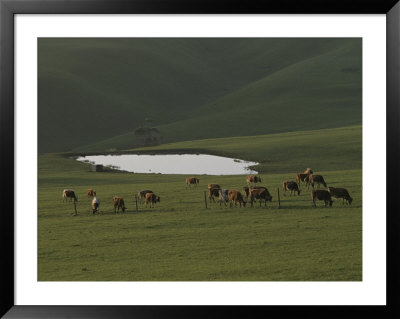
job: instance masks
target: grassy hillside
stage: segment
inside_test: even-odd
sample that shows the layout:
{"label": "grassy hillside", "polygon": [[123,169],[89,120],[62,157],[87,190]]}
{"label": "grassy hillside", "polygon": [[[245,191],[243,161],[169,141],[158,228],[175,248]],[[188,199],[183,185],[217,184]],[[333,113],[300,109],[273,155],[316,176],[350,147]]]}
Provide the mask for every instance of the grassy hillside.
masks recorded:
{"label": "grassy hillside", "polygon": [[253,168],[262,173],[284,172],[291,171],[301,172],[307,167],[327,171],[349,169],[360,169],[362,165],[362,126],[350,126],[341,128],[282,133],[264,135],[224,138],[189,141],[166,144],[155,147],[139,148],[129,150],[125,152],[146,153],[198,153],[217,154],[223,156],[234,157],[261,163]]}
{"label": "grassy hillside", "polygon": [[[354,199],[352,206],[342,206],[341,201],[335,201],[332,208],[326,208],[319,202],[316,209],[312,207],[309,191],[303,188],[300,196],[281,196],[281,209],[277,208],[277,188],[281,186],[282,180],[293,179],[295,171],[276,174],[262,174],[263,184],[269,188],[273,196],[273,201],[265,206],[226,208],[217,204],[208,204],[208,210],[204,204],[204,193],[207,183],[220,183],[223,187],[240,190],[245,184],[245,176],[199,176],[200,184],[197,189],[185,189],[183,175],[135,174],[116,172],[93,173],[87,165],[64,157],[49,154],[39,156],[38,239],[38,281],[45,281],[193,281],[362,281],[362,215],[361,170],[319,171],[331,186],[342,186],[347,188]],[[133,195],[140,189],[151,189],[161,196],[161,202],[151,209],[140,205],[137,214]],[[73,215],[74,210],[71,202],[63,203],[61,199],[62,188],[74,188],[79,198],[77,203],[78,215]],[[100,200],[100,214],[93,215],[90,210],[90,200],[85,197],[86,188],[94,188]],[[124,196],[128,211],[123,214],[113,214],[112,195]]]}
{"label": "grassy hillside", "polygon": [[226,136],[249,135],[340,126],[361,123],[361,39],[59,39],[43,38],[38,41],[39,153],[59,151],[117,148],[122,149],[137,146],[132,130],[143,124],[144,118],[151,117],[162,133],[165,142]]}

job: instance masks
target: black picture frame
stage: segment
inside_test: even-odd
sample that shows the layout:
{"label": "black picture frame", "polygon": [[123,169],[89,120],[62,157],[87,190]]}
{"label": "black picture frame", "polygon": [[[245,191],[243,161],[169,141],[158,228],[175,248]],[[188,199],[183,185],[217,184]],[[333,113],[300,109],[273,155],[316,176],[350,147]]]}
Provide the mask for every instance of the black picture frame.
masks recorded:
{"label": "black picture frame", "polygon": [[[398,304],[399,270],[399,263],[397,259],[399,239],[399,221],[396,202],[397,181],[399,176],[399,145],[397,137],[400,136],[400,70],[399,65],[400,47],[400,0],[319,0],[243,1],[135,0],[131,1],[123,0],[50,0],[46,1],[32,0],[0,0],[0,136],[0,180],[2,185],[1,198],[1,279],[0,315],[6,318],[129,318],[204,317],[212,316],[225,317],[235,315],[244,316],[301,317],[306,316],[351,317],[367,315],[378,318],[389,318],[400,317]],[[386,185],[387,189],[386,208],[387,230],[387,306],[229,306],[42,306],[14,305],[14,203],[14,126],[14,15],[19,14],[122,14],[120,13],[153,14],[260,14],[385,14],[387,23],[387,120],[386,142],[387,150]],[[384,174],[379,171],[370,174]]]}

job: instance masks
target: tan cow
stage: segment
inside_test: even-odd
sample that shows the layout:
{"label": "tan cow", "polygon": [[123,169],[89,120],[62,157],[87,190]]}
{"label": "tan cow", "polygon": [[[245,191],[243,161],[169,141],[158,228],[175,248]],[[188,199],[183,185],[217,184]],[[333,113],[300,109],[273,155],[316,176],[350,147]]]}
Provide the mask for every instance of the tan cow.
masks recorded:
{"label": "tan cow", "polygon": [[240,207],[245,207],[246,203],[243,199],[242,195],[239,191],[235,190],[229,190],[228,193],[228,200],[230,203],[230,207],[232,208],[234,203],[235,207],[239,201]]}
{"label": "tan cow", "polygon": [[156,202],[160,202],[160,197],[155,195],[154,193],[147,193],[146,195],[145,204],[146,202],[146,206],[147,208],[147,204],[150,203],[150,207],[154,207],[154,205]]}
{"label": "tan cow", "polygon": [[141,203],[142,204],[145,200],[147,192],[148,193],[153,193],[153,191],[149,190],[141,190],[139,191],[137,196],[138,196],[139,203]]}
{"label": "tan cow", "polygon": [[119,212],[120,207],[123,213],[126,209],[123,198],[121,197],[115,196],[113,197],[114,211],[115,213]]}
{"label": "tan cow", "polygon": [[186,178],[186,189],[189,184],[189,189],[193,183],[195,186],[196,188],[198,183],[199,185],[199,179],[198,179],[195,177],[190,177]]}

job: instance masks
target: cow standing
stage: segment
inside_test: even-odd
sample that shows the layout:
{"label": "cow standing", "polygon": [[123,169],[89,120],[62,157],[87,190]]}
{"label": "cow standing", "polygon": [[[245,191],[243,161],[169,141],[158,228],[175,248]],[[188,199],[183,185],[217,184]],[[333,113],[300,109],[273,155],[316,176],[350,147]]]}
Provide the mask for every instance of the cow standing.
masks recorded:
{"label": "cow standing", "polygon": [[193,183],[195,186],[196,188],[198,183],[199,185],[199,179],[194,177],[188,177],[190,178],[186,178],[186,189],[189,184],[189,189]]}
{"label": "cow standing", "polygon": [[215,204],[215,200],[214,197],[219,197],[219,191],[222,189],[220,188],[208,188],[208,197],[211,204],[211,199]]}
{"label": "cow standing", "polygon": [[332,201],[330,193],[326,190],[319,190],[313,189],[311,193],[313,204],[314,207],[316,207],[316,200],[323,200],[326,208],[329,203],[329,206],[332,206],[333,201]]}
{"label": "cow standing", "polygon": [[343,205],[345,200],[346,200],[346,204],[351,205],[353,199],[350,196],[348,191],[344,188],[328,187],[328,191],[332,197],[338,198],[342,198],[343,199],[342,203]]}
{"label": "cow standing", "polygon": [[316,185],[317,183],[319,188],[320,186],[321,183],[326,189],[327,185],[324,179],[321,175],[317,175],[311,174],[309,177],[309,181],[313,188],[314,188],[315,183]]}
{"label": "cow standing", "polygon": [[230,202],[230,206],[232,209],[233,205],[233,204],[237,205],[238,201],[240,205],[240,207],[245,207],[246,203],[243,199],[242,195],[239,191],[235,190],[229,190],[228,193],[228,201]]}
{"label": "cow standing", "polygon": [[286,196],[286,192],[289,191],[290,191],[290,196],[292,196],[292,192],[293,193],[297,192],[298,196],[300,196],[300,192],[301,192],[297,183],[298,182],[292,181],[285,181],[284,180],[283,185],[284,196]]}
{"label": "cow standing", "polygon": [[76,195],[75,194],[74,190],[68,189],[64,189],[63,192],[62,197],[64,202],[64,200],[66,201],[69,197],[71,202],[73,199],[75,203],[78,199]]}
{"label": "cow standing", "polygon": [[154,207],[154,205],[156,202],[160,202],[160,197],[155,195],[154,193],[148,193],[146,194],[146,198],[145,203],[147,208],[148,203],[150,203],[150,208]]}
{"label": "cow standing", "polygon": [[147,192],[148,193],[153,193],[153,191],[149,190],[141,190],[139,191],[137,197],[138,195],[139,203],[141,203],[142,204],[145,200]]}
{"label": "cow standing", "polygon": [[96,198],[98,197],[94,197],[91,203],[92,208],[92,212],[94,215],[97,211],[98,213],[98,208],[100,204],[100,201]]}
{"label": "cow standing", "polygon": [[253,200],[254,202],[257,198],[258,199],[260,203],[260,208],[261,206],[261,202],[264,201],[266,207],[266,202],[269,201],[271,202],[272,201],[272,197],[267,188],[265,187],[260,186],[258,187],[250,187],[249,192],[249,196],[251,203],[252,208],[253,206]]}
{"label": "cow standing", "polygon": [[123,213],[126,209],[123,198],[122,197],[114,196],[113,199],[114,211],[115,213],[119,212],[120,207]]}

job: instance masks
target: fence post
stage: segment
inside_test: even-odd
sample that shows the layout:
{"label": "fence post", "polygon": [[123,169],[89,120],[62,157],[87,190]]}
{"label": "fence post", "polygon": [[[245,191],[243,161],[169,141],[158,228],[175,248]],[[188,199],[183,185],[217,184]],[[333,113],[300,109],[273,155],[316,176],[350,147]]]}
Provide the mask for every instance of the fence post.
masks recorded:
{"label": "fence post", "polygon": [[207,206],[207,202],[206,191],[204,191],[204,196],[205,206],[206,210],[208,207]]}
{"label": "fence post", "polygon": [[138,199],[137,194],[135,194],[135,199],[136,207],[136,211],[138,214]]}
{"label": "fence post", "polygon": [[280,207],[280,197],[279,188],[277,188],[278,196],[278,210]]}
{"label": "fence post", "polygon": [[75,199],[74,201],[74,205],[75,215],[77,215],[76,201]]}

